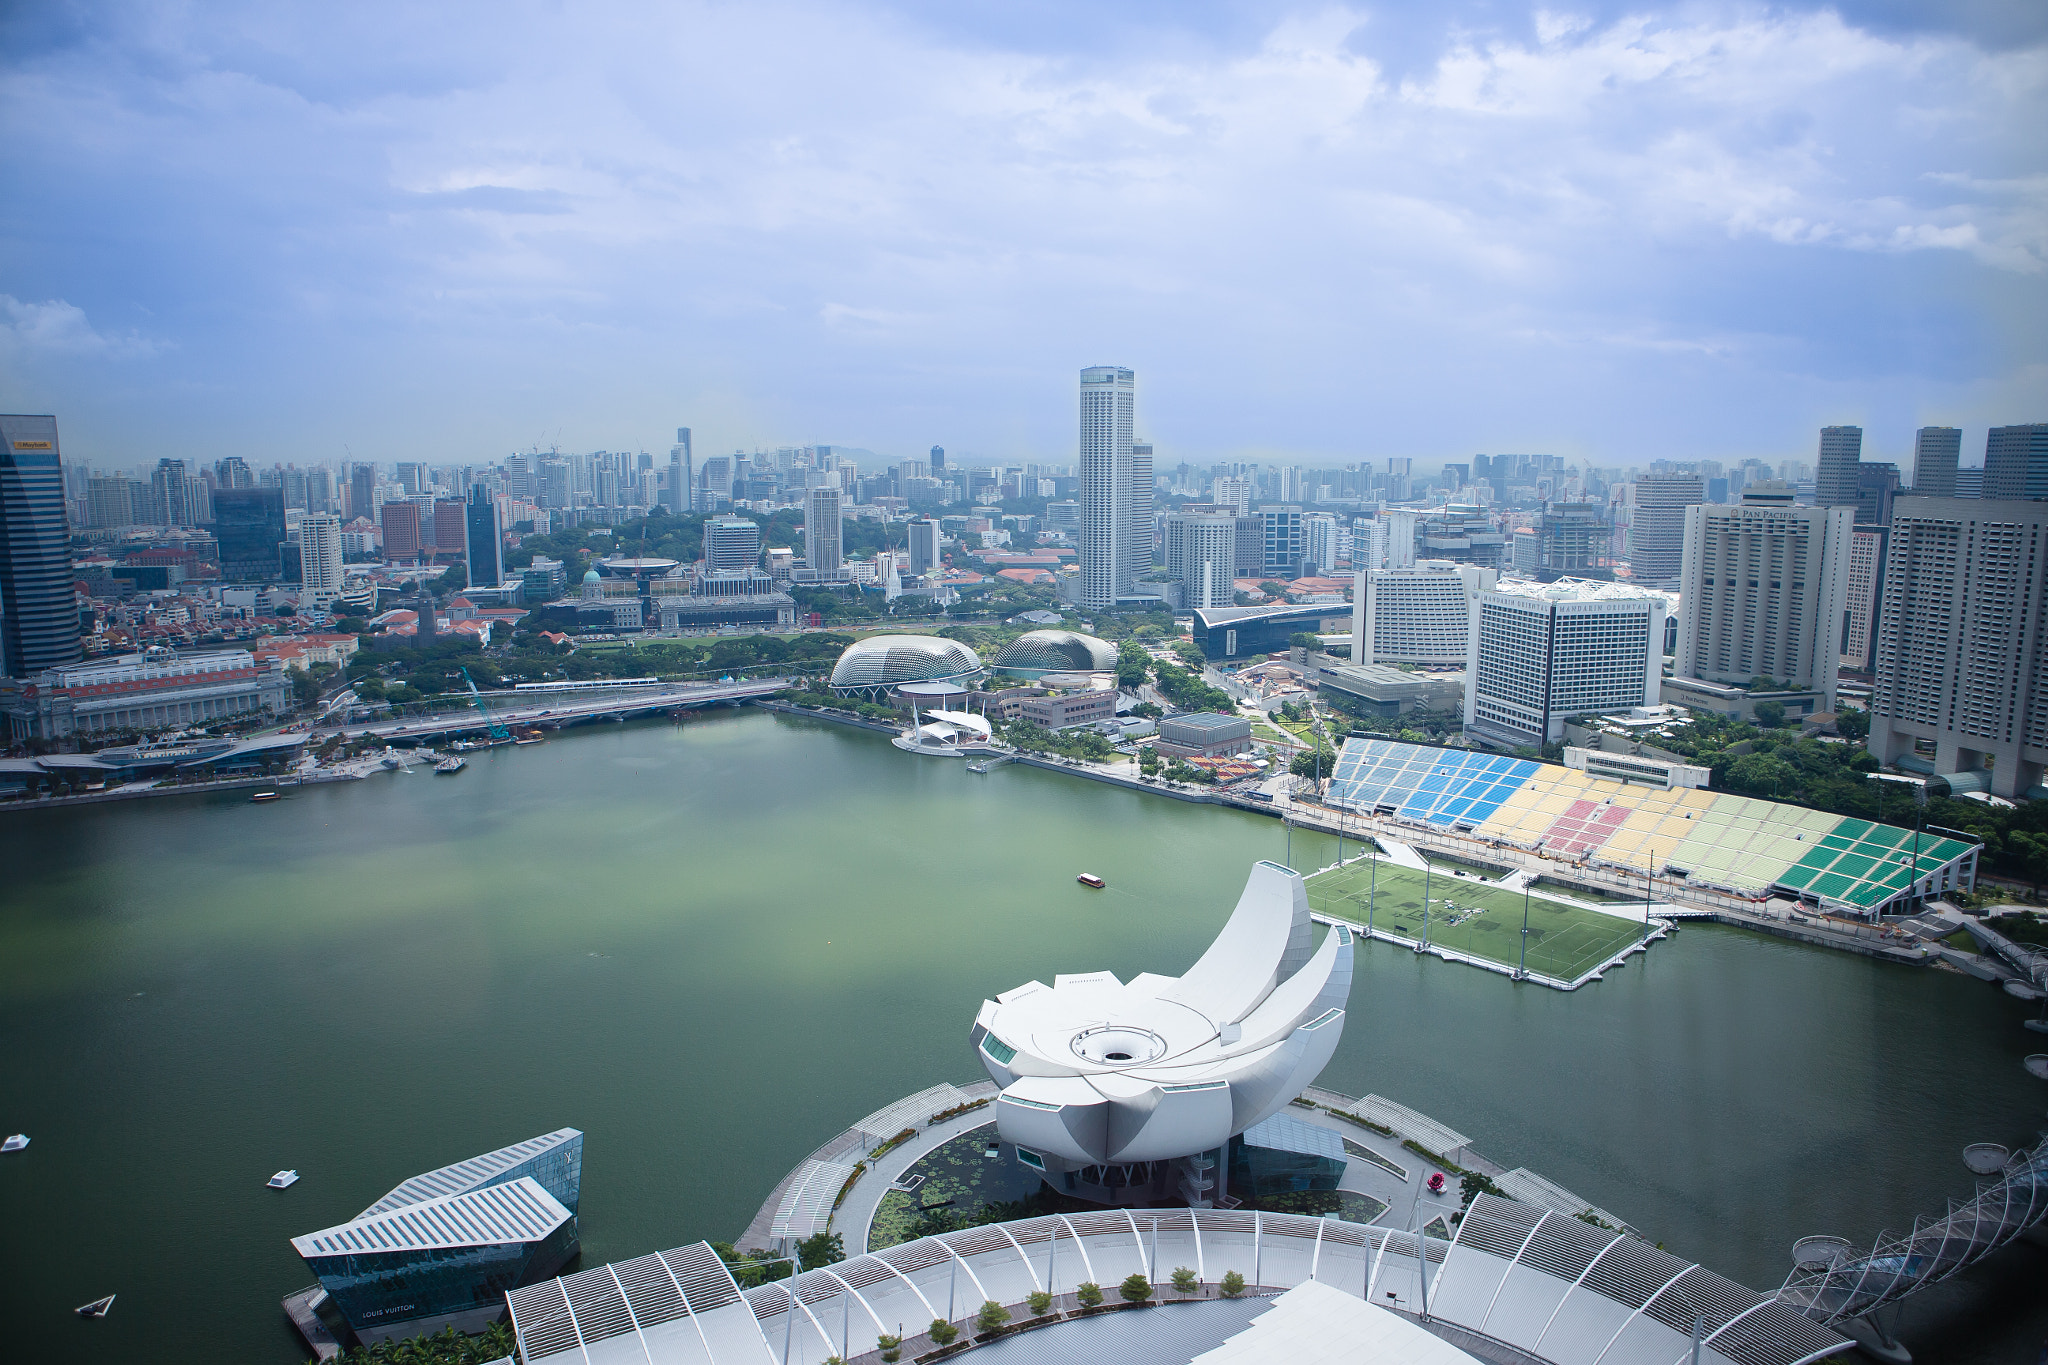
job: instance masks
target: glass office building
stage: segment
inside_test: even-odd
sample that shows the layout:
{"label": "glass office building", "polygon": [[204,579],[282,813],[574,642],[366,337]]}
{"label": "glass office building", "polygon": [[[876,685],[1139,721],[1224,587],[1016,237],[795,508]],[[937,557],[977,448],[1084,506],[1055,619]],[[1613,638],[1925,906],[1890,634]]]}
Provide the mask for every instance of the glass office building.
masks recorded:
{"label": "glass office building", "polygon": [[280,581],[282,570],[280,548],[287,536],[283,488],[273,487],[216,488],[213,495],[214,525],[223,582],[236,583],[272,583]]}

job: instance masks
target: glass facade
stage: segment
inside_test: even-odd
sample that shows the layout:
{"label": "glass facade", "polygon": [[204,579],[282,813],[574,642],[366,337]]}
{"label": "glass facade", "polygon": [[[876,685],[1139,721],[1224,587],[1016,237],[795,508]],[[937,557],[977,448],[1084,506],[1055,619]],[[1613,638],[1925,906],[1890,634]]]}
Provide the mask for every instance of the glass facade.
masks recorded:
{"label": "glass facade", "polygon": [[1276,1115],[1230,1139],[1227,1186],[1238,1199],[1259,1199],[1290,1192],[1335,1190],[1347,1164],[1342,1137],[1333,1131]]}
{"label": "glass facade", "polygon": [[216,488],[213,498],[214,524],[223,581],[241,583],[267,583],[280,581],[281,571],[280,545],[286,540],[285,500],[281,487]]}
{"label": "glass facade", "polygon": [[417,1248],[305,1258],[345,1320],[358,1332],[384,1334],[393,1326],[411,1321],[502,1307],[505,1295],[515,1288],[552,1275],[579,1251],[576,1220],[570,1219],[538,1242],[443,1248]]}

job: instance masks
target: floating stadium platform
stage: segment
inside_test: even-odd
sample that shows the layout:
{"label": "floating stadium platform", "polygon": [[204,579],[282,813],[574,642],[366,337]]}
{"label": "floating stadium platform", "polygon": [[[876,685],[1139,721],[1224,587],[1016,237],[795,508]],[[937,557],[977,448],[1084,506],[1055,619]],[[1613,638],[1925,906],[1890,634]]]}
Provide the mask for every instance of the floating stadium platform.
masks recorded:
{"label": "floating stadium platform", "polygon": [[1356,738],[1345,741],[1324,800],[1331,807],[1413,823],[1539,854],[1569,865],[1588,865],[1671,878],[1758,902],[1773,896],[1806,900],[1826,912],[1869,918],[1903,909],[1896,902],[1974,885],[1978,848],[1974,843],[1755,798],[1698,789],[1661,790],[1614,781],[1564,767],[1487,753]]}

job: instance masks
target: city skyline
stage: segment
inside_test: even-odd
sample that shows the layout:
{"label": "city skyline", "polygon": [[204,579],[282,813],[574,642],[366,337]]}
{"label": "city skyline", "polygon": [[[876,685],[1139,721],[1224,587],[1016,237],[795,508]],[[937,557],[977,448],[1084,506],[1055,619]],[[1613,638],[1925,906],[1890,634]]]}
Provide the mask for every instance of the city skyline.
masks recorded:
{"label": "city skyline", "polygon": [[940,442],[960,461],[1072,458],[1072,369],[1105,357],[1149,375],[1141,434],[1162,458],[1315,465],[1412,455],[1422,469],[1478,451],[1542,449],[1594,464],[1802,455],[1820,425],[1863,426],[1867,458],[1909,464],[1918,427],[1958,425],[1971,462],[1988,426],[2031,421],[2044,372],[2042,215],[2024,187],[2039,168],[2041,21],[2018,14],[1906,17],[1870,8],[1568,16],[1467,7],[1366,12],[1136,8],[1081,41],[1072,25],[952,13],[788,7],[652,14],[276,18],[220,9],[129,25],[91,14],[10,18],[3,80],[15,182],[0,358],[13,409],[62,413],[75,458],[485,460],[534,445],[663,451],[679,418],[704,452],[821,438],[905,457]]}

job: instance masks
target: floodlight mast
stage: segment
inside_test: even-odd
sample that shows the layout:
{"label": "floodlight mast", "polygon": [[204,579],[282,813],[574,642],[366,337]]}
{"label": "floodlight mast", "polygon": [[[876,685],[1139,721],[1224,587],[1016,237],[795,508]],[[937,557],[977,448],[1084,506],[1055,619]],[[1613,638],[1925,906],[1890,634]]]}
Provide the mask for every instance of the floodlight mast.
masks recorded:
{"label": "floodlight mast", "polygon": [[464,666],[458,669],[468,689],[473,706],[486,723],[489,733],[494,740],[503,741],[511,739],[508,731],[493,715],[486,705],[476,685]]}

